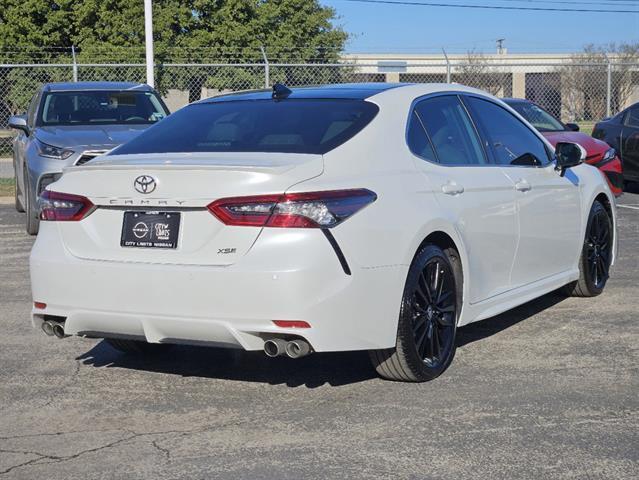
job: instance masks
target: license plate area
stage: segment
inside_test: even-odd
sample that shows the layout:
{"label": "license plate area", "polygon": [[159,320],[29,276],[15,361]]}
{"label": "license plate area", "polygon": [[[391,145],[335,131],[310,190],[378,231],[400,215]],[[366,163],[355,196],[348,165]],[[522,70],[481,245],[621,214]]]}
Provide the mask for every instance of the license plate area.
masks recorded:
{"label": "license plate area", "polygon": [[146,248],[158,248],[173,249],[177,248],[177,244],[180,225],[181,214],[177,212],[141,211],[128,211],[124,213],[121,241],[121,247]]}

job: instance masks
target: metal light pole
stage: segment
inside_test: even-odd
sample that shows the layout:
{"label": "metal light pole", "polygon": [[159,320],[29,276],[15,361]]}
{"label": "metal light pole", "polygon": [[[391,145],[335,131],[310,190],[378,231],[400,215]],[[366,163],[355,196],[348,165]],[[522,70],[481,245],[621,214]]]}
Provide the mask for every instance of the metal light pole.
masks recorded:
{"label": "metal light pole", "polygon": [[146,83],[152,87],[154,87],[154,64],[153,41],[153,32],[152,9],[152,4],[151,0],[144,0],[145,33],[146,66]]}

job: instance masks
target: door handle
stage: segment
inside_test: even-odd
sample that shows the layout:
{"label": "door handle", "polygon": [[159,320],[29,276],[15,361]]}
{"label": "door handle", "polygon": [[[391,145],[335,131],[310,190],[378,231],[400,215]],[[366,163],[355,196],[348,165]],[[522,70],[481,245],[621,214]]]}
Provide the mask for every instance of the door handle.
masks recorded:
{"label": "door handle", "polygon": [[464,187],[455,183],[448,183],[443,185],[442,185],[441,189],[444,194],[451,195],[457,195],[462,194],[464,191]]}
{"label": "door handle", "polygon": [[524,192],[531,190],[532,186],[526,180],[522,179],[519,179],[515,184],[515,188],[517,191]]}

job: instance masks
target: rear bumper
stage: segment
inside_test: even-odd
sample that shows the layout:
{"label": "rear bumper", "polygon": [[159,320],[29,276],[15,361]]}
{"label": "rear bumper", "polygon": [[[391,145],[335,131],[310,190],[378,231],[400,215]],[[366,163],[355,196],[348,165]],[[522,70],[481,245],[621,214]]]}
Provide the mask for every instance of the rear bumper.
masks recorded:
{"label": "rear bumper", "polygon": [[[385,348],[394,346],[401,296],[408,266],[365,268],[351,265],[352,275],[345,274],[329,242],[319,230],[295,230],[265,229],[247,255],[231,266],[169,265],[85,260],[74,257],[64,247],[55,223],[44,221],[31,254],[31,276],[34,301],[46,303],[46,310],[34,309],[32,315],[34,326],[40,327],[45,314],[66,317],[65,334],[85,336],[139,338],[155,343],[199,343],[261,351],[265,338],[292,335],[306,339],[316,351],[334,351]],[[286,329],[275,326],[272,320],[304,320],[311,324],[311,329]]]}

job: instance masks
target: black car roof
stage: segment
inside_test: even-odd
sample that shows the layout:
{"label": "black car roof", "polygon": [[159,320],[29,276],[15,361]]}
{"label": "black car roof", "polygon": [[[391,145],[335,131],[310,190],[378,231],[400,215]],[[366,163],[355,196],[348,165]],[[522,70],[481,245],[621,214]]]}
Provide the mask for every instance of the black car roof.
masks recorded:
{"label": "black car roof", "polygon": [[[405,83],[358,83],[354,84],[335,84],[318,86],[294,88],[290,88],[292,93],[285,98],[292,99],[357,99],[362,100],[382,92],[390,89],[408,85]],[[272,89],[264,89],[250,91],[226,94],[202,100],[195,103],[214,103],[230,101],[247,100],[267,100],[272,98]]]}

